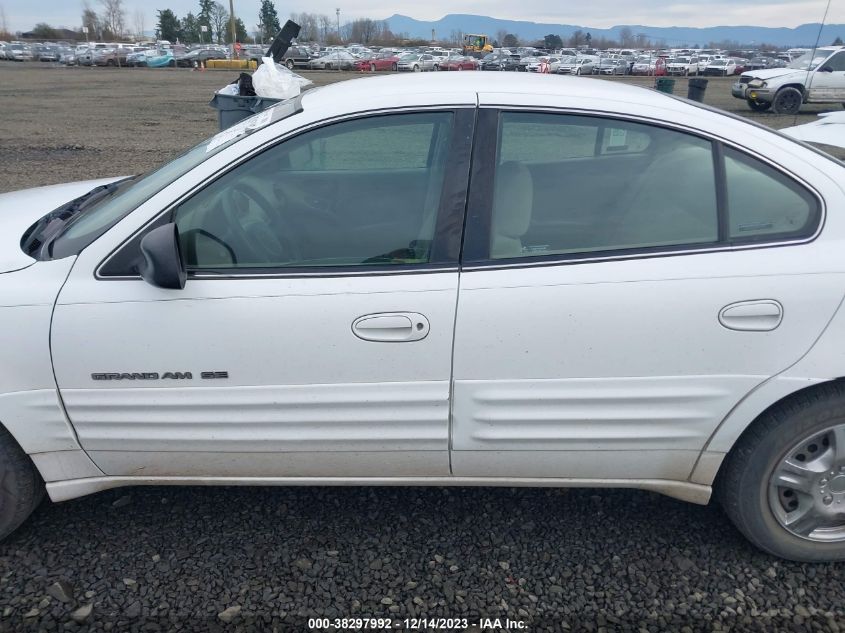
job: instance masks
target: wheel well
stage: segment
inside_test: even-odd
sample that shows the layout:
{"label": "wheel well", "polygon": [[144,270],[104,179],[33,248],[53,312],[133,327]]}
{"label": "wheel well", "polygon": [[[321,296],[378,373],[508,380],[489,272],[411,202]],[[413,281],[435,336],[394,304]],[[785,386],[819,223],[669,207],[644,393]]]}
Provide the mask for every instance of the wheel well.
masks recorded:
{"label": "wheel well", "polygon": [[782,86],[777,90],[776,94],[785,88],[794,88],[801,92],[802,96],[802,100],[806,101],[807,95],[805,88],[802,84],[787,84]]}
{"label": "wheel well", "polygon": [[745,440],[749,435],[753,435],[756,429],[764,419],[771,415],[780,408],[787,407],[797,401],[803,400],[818,393],[845,392],[845,377],[840,377],[828,381],[811,385],[788,394],[770,405],[756,416],[752,422],[748,424],[733,444],[720,465],[713,482],[713,489],[718,489],[720,478],[730,457]]}

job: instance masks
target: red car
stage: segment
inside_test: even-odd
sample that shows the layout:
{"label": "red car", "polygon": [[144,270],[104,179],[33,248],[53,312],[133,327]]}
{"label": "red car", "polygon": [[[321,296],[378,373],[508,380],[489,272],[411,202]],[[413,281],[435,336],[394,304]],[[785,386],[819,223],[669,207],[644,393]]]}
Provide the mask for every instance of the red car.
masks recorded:
{"label": "red car", "polygon": [[394,71],[398,71],[398,57],[392,54],[387,54],[371,58],[359,60],[354,63],[355,70],[372,72],[389,70]]}
{"label": "red car", "polygon": [[439,63],[439,70],[444,71],[453,71],[474,70],[478,70],[478,60],[472,57],[464,56],[451,56]]}

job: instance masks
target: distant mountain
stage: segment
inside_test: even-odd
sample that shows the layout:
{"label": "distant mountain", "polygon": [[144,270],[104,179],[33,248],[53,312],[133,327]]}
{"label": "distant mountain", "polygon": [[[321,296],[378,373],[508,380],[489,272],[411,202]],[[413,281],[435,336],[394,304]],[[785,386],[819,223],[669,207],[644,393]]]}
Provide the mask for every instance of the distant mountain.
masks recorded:
{"label": "distant mountain", "polygon": [[[460,31],[464,33],[482,33],[494,36],[501,29],[525,41],[536,41],[549,34],[557,34],[565,40],[576,30],[588,32],[595,38],[602,37],[617,39],[622,28],[628,28],[634,36],[642,33],[654,43],[670,47],[694,46],[698,45],[705,46],[711,42],[736,41],[742,45],[767,44],[790,47],[813,46],[819,31],[819,23],[804,24],[795,28],[777,28],[750,26],[723,26],[702,28],[684,27],[655,27],[640,25],[620,25],[607,29],[601,29],[584,26],[505,20],[484,16],[465,14],[450,14],[436,21],[420,21],[403,15],[395,14],[386,20],[392,32],[398,34],[407,33],[410,38],[430,39],[433,28],[437,38],[448,38],[453,31]],[[823,27],[819,45],[828,45],[838,37],[845,39],[845,24],[830,24]]]}

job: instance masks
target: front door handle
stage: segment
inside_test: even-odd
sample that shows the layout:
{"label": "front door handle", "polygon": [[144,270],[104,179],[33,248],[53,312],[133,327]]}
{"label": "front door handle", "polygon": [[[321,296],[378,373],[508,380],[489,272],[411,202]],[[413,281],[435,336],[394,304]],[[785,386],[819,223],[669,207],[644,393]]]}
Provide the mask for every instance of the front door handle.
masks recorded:
{"label": "front door handle", "polygon": [[723,308],[719,314],[719,321],[726,328],[738,331],[771,331],[775,329],[781,324],[783,317],[783,306],[776,300],[756,300],[733,303]]}
{"label": "front door handle", "polygon": [[397,312],[395,313],[381,313],[361,316],[352,323],[352,330],[355,335],[365,341],[382,342],[402,342],[417,341],[426,337],[430,329],[429,320],[422,314],[410,312]]}

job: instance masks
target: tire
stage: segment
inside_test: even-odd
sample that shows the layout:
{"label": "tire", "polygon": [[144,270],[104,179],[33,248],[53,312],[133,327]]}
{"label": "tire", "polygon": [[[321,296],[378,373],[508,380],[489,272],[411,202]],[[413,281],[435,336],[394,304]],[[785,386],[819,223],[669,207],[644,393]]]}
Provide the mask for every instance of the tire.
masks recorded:
{"label": "tire", "polygon": [[291,59],[289,59],[285,61],[285,65],[289,70],[293,70],[294,66],[294,61]]}
{"label": "tire", "polygon": [[789,86],[780,89],[777,93],[772,104],[773,111],[778,114],[785,115],[793,115],[799,113],[803,100],[803,94],[797,89]]}
{"label": "tire", "polygon": [[107,60],[106,65],[107,66],[111,67],[115,66],[115,62],[112,60]]}
{"label": "tire", "polygon": [[579,68],[577,68],[575,74],[576,76],[580,76],[581,74],[581,69]]}
{"label": "tire", "polygon": [[762,102],[757,102],[751,99],[748,99],[747,102],[751,110],[758,112],[764,112],[770,109],[772,103]]}
{"label": "tire", "polygon": [[169,65],[171,68],[175,68],[177,65],[175,60],[171,60],[169,63]]}
{"label": "tire", "polygon": [[414,65],[413,70],[413,72],[420,72],[421,70],[419,65]]}
{"label": "tire", "polygon": [[374,64],[370,64],[370,71],[372,72],[376,72],[376,65]]}
{"label": "tire", "polygon": [[398,72],[398,65],[397,63],[393,63],[391,67],[392,71],[396,72],[397,70]]}
{"label": "tire", "polygon": [[0,540],[9,535],[25,521],[43,499],[45,488],[40,476],[29,458],[21,449],[6,429],[0,425]]}
{"label": "tire", "polygon": [[[796,395],[774,406],[749,427],[726,458],[718,477],[716,488],[720,502],[735,525],[751,542],[767,552],[786,559],[804,562],[845,561],[845,520],[840,512],[825,516],[824,511],[845,502],[845,383],[829,383],[814,390]],[[828,521],[827,541],[816,528],[818,512]],[[779,471],[786,473],[785,479],[775,480],[774,476]],[[791,512],[792,528],[784,526]],[[799,518],[807,519],[803,528]],[[807,536],[798,536],[802,530]]]}
{"label": "tire", "polygon": [[[458,65],[457,69],[458,71],[462,71],[464,70],[463,66],[459,65]],[[843,104],[843,107],[845,107],[845,104]]]}

